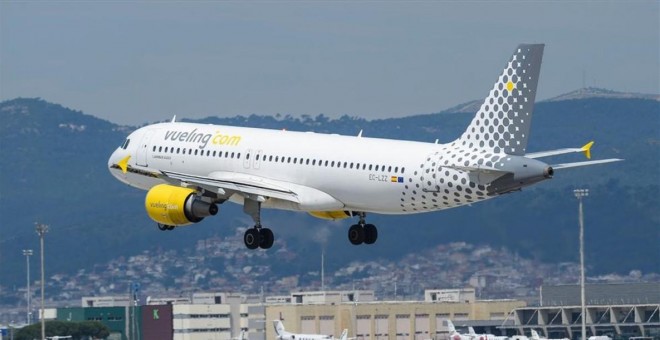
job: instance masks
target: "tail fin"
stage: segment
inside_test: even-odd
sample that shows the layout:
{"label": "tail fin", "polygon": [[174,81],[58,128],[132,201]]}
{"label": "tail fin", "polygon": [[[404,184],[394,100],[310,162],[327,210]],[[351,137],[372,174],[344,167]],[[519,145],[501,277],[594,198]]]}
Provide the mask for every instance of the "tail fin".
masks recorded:
{"label": "tail fin", "polygon": [[340,338],[338,339],[343,340],[347,340],[348,330],[346,329],[344,329],[341,334]]}
{"label": "tail fin", "polygon": [[448,319],[446,320],[447,324],[448,332],[451,334],[456,332],[456,330],[452,322]]}
{"label": "tail fin", "polygon": [[540,338],[537,332],[533,329],[531,329],[531,339],[534,340],[538,340]]}
{"label": "tail fin", "polygon": [[283,336],[285,332],[285,329],[281,321],[282,320],[274,320],[273,323],[274,328],[275,332],[279,338],[280,337]]}
{"label": "tail fin", "polygon": [[476,333],[473,327],[469,326],[468,329],[468,334],[471,336],[475,336],[476,334]]}
{"label": "tail fin", "polygon": [[471,123],[461,137],[453,142],[471,149],[485,149],[497,153],[501,152],[512,155],[524,155],[526,151],[540,70],[544,44],[522,44],[517,47],[509,61]]}

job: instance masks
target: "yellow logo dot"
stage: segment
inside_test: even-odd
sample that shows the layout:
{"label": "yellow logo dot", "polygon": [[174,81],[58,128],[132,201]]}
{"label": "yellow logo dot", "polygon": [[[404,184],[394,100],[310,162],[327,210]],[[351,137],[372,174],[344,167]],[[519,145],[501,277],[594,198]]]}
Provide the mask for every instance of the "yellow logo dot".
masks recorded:
{"label": "yellow logo dot", "polygon": [[510,92],[512,91],[514,87],[514,83],[511,81],[509,81],[506,85],[507,90]]}

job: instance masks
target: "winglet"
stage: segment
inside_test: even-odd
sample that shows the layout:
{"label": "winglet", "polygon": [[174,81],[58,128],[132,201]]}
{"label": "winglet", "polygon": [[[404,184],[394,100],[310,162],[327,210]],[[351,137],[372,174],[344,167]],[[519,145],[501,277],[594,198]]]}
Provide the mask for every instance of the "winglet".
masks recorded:
{"label": "winglet", "polygon": [[128,161],[132,157],[129,155],[117,162],[118,165],[121,169],[124,174],[127,172]]}
{"label": "winglet", "polygon": [[592,146],[594,143],[594,141],[590,141],[590,142],[584,145],[581,149],[584,153],[587,159],[589,159],[591,158],[591,154],[590,150]]}
{"label": "winglet", "polygon": [[172,123],[176,122],[176,115],[174,115],[171,121]]}

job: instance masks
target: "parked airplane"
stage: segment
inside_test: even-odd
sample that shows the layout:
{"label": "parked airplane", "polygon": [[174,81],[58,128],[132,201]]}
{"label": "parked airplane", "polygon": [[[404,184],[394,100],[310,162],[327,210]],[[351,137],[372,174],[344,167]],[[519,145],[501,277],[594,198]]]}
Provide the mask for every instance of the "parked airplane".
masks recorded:
{"label": "parked airplane", "polygon": [[[550,339],[544,337],[540,337],[538,333],[533,329],[531,329],[531,340],[569,340],[568,338],[564,338]],[[597,340],[595,339],[590,339],[593,340]]]}
{"label": "parked airplane", "polygon": [[472,337],[468,334],[463,334],[458,332],[455,327],[451,320],[447,319],[446,321],[449,335],[449,340],[472,340]]}
{"label": "parked airplane", "polygon": [[477,334],[472,326],[468,327],[468,334],[471,338],[473,340],[506,340],[509,338],[506,336],[496,336],[492,334]]}
{"label": "parked airplane", "polygon": [[532,153],[526,153],[544,44],[524,44],[518,46],[477,113],[463,134],[452,143],[440,144],[372,138],[323,134],[176,122],[161,123],[145,126],[131,133],[121,146],[114,151],[108,162],[111,173],[122,182],[147,191],[145,206],[148,215],[162,231],[198,222],[218,212],[218,205],[228,201],[243,205],[243,210],[254,220],[254,226],[244,233],[244,244],[251,249],[272,247],[274,240],[273,232],[261,224],[261,207],[307,212],[316,217],[330,219],[357,217],[359,221],[348,228],[348,239],[353,244],[373,244],[378,238],[377,227],[365,221],[368,213],[393,214],[410,214],[440,210],[467,205],[512,192],[553,177],[555,170],[618,161],[611,159],[550,165],[537,158],[582,151],[589,159],[592,142],[582,147]]}
{"label": "parked airplane", "polygon": [[[278,340],[315,340],[336,339],[331,335],[309,334],[290,333],[286,331],[283,324],[280,320],[274,320],[273,324]],[[344,329],[339,339],[342,340],[347,340],[348,329]]]}

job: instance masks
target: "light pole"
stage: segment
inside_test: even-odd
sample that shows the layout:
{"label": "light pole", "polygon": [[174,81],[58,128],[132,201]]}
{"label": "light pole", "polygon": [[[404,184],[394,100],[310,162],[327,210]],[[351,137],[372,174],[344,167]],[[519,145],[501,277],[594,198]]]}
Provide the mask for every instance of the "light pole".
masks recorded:
{"label": "light pole", "polygon": [[583,204],[583,198],[589,195],[589,189],[575,189],[574,192],[575,197],[578,199],[579,205],[579,223],[580,229],[579,233],[580,251],[580,278],[581,300],[581,334],[582,340],[586,340],[586,319],[585,296],[585,277],[584,254],[584,227]]}
{"label": "light pole", "polygon": [[40,238],[41,272],[41,307],[40,311],[41,325],[41,339],[44,340],[46,339],[45,334],[45,329],[44,306],[45,274],[44,265],[44,238],[45,234],[48,230],[48,225],[36,223],[36,231]]}
{"label": "light pole", "polygon": [[26,294],[27,306],[26,310],[27,312],[26,316],[27,324],[30,325],[31,323],[31,301],[30,282],[30,264],[29,257],[33,255],[33,253],[32,249],[24,249],[23,251],[23,255],[26,256],[26,273],[27,278],[26,283],[27,281],[26,288]]}

